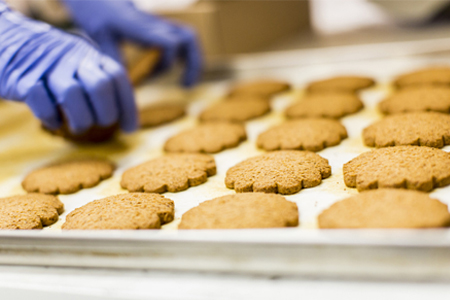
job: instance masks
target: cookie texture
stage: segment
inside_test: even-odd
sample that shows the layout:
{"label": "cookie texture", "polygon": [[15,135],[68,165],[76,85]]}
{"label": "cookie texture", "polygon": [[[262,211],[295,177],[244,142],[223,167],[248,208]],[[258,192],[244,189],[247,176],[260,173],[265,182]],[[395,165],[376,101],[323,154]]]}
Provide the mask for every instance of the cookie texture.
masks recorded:
{"label": "cookie texture", "polygon": [[426,86],[422,87],[413,87],[396,92],[379,103],[380,110],[385,114],[393,114],[417,111],[432,111],[446,113],[450,113],[450,88],[444,87],[435,87]]}
{"label": "cookie texture", "polygon": [[403,145],[416,145],[441,148],[450,143],[450,115],[434,112],[413,112],[409,113],[399,114],[389,116],[375,123],[364,129],[363,134],[364,143],[368,146],[375,147],[383,147]]}
{"label": "cookie texture", "polygon": [[40,229],[44,226],[48,226],[53,224],[58,221],[59,216],[64,210],[64,205],[56,196],[31,193],[26,195],[20,195],[4,198],[0,198],[0,229]]}
{"label": "cookie texture", "polygon": [[266,114],[270,111],[270,105],[267,100],[259,98],[252,98],[244,101],[236,100],[221,101],[213,105],[202,112],[198,118],[202,121],[219,121],[242,122],[262,116]]}
{"label": "cookie texture", "polygon": [[275,193],[286,194],[293,194],[298,192],[303,188],[308,188],[316,186],[320,184],[323,178],[328,178],[331,174],[331,168],[326,159],[312,152],[304,151],[287,150],[285,151],[277,151],[265,154],[248,159],[236,165],[228,170],[225,179],[225,183],[228,188],[233,189],[238,193],[251,192]]}
{"label": "cookie texture", "polygon": [[62,229],[71,230],[69,229],[84,230],[109,230],[158,229],[164,224],[172,221],[174,217],[174,205],[173,201],[158,194],[131,193],[112,196],[91,202],[71,212],[66,218],[66,222],[63,224]]}
{"label": "cookie texture", "polygon": [[375,82],[372,78],[360,76],[338,76],[330,78],[313,82],[308,85],[306,89],[308,93],[323,92],[348,92],[352,93],[375,85]]}
{"label": "cookie texture", "polygon": [[185,190],[190,187],[199,185],[207,181],[207,177],[212,176],[216,174],[216,167],[214,157],[204,154],[189,154],[181,153],[179,154],[170,154],[154,159],[125,171],[122,177],[121,186],[131,192],[163,193],[166,192],[177,192]]}
{"label": "cookie texture", "polygon": [[72,133],[66,121],[64,121],[62,126],[58,129],[55,130],[49,129],[42,125],[43,129],[48,132],[54,135],[62,137],[67,140],[79,144],[92,144],[103,143],[112,140],[116,135],[119,130],[119,124],[114,124],[110,126],[106,127],[93,126],[83,133],[77,134]]}
{"label": "cookie texture", "polygon": [[439,149],[427,147],[413,146],[398,146],[394,147],[382,148],[367,152],[362,154],[344,165],[343,169],[345,184],[350,187],[355,187],[360,191],[369,189],[386,188],[399,188],[424,191],[428,192],[437,187],[441,187],[450,184],[450,154]]}
{"label": "cookie texture", "polygon": [[143,128],[156,126],[168,123],[178,119],[185,115],[185,106],[181,104],[167,103],[169,104],[161,104],[149,106],[144,108],[139,111],[139,115],[140,125]]}
{"label": "cookie texture", "polygon": [[317,118],[306,118],[308,119],[291,120],[274,127],[259,135],[257,141],[257,146],[268,151],[279,150],[298,150],[319,151],[327,147],[338,145],[343,139],[347,138],[347,132],[344,126],[339,122],[333,119]]}
{"label": "cookie texture", "polygon": [[216,153],[229,148],[237,147],[242,141],[246,140],[246,134],[244,125],[225,122],[209,122],[207,123],[203,123],[192,129],[187,130],[180,133],[167,140],[164,146],[164,150],[168,152],[178,152],[201,153]]}
{"label": "cookie texture", "polygon": [[203,202],[198,206],[191,209],[184,214],[178,229],[232,229],[255,228],[267,228],[290,227],[298,225],[298,209],[296,204],[279,195],[259,193],[245,193],[220,197],[215,199]]}
{"label": "cookie texture", "polygon": [[423,86],[445,86],[450,87],[450,67],[431,67],[400,75],[394,82],[394,86],[400,89],[412,87]]}
{"label": "cookie texture", "polygon": [[105,159],[93,158],[86,158],[84,159],[74,159],[55,163],[33,171],[26,176],[22,183],[22,187],[28,192],[34,192],[48,194],[69,194],[74,193],[84,188],[89,188],[94,186],[103,180],[112,176],[115,167],[113,163]]}
{"label": "cookie texture", "polygon": [[346,93],[320,93],[316,94],[308,95],[293,105],[287,108],[286,115],[289,118],[301,118],[314,117],[335,118],[335,119],[343,117],[347,115],[355,113],[361,110],[364,105],[357,95]]}
{"label": "cookie texture", "polygon": [[438,200],[430,198],[426,193],[415,191],[388,189],[381,189],[379,190],[366,191],[354,196],[335,203],[319,215],[318,222],[320,228],[430,228],[441,227],[450,225],[450,216],[447,206]]}
{"label": "cookie texture", "polygon": [[259,80],[241,83],[236,85],[230,90],[229,95],[233,96],[240,95],[253,95],[262,97],[269,98],[283,92],[290,90],[291,88],[290,84],[286,82],[277,80],[263,79],[265,80]]}

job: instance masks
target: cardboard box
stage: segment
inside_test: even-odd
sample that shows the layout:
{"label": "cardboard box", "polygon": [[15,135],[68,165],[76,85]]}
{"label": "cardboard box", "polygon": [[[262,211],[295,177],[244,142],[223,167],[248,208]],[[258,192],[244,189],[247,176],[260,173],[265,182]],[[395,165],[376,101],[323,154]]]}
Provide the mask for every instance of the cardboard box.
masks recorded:
{"label": "cardboard box", "polygon": [[203,0],[185,10],[171,12],[165,10],[157,13],[172,20],[190,25],[197,30],[206,56],[220,56],[232,54],[255,52],[273,43],[278,40],[310,29],[309,1],[287,1],[283,0],[259,1],[245,1],[227,0],[217,1]]}

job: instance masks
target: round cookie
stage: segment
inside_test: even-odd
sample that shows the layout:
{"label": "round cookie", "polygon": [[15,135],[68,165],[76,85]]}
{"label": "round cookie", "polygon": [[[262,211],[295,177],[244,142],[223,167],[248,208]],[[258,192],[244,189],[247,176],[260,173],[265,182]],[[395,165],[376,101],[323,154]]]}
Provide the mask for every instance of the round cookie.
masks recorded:
{"label": "round cookie", "polygon": [[216,153],[229,148],[237,147],[242,141],[246,140],[246,134],[244,126],[240,124],[229,123],[225,122],[211,122],[198,125],[197,127],[182,132],[174,136],[167,140],[164,146],[164,150],[168,152],[178,152],[201,153]]}
{"label": "round cookie", "polygon": [[235,86],[230,90],[229,95],[233,96],[240,95],[250,95],[259,96],[265,98],[269,98],[277,94],[290,90],[291,88],[290,84],[286,82],[282,81],[265,79],[266,80],[259,80],[242,83]]}
{"label": "round cookie", "polygon": [[450,143],[450,115],[434,112],[413,112],[411,113],[397,114],[389,116],[375,123],[364,129],[363,134],[364,143],[368,146],[375,147],[381,147],[405,145],[417,145],[441,148]]}
{"label": "round cookie", "polygon": [[287,118],[297,118],[318,117],[333,118],[337,119],[360,111],[364,105],[357,95],[347,93],[321,93],[317,94],[308,95],[293,105],[287,108],[286,113]]}
{"label": "round cookie", "polygon": [[258,193],[245,193],[243,194],[228,195],[203,202],[198,206],[191,209],[184,214],[179,225],[178,229],[233,229],[256,228],[268,228],[291,227],[298,225],[298,209],[296,204],[279,195]]}
{"label": "round cookie", "polygon": [[207,181],[207,177],[212,176],[216,174],[216,165],[213,157],[205,154],[169,154],[164,156],[154,159],[125,171],[122,177],[121,184],[122,188],[126,189],[132,192],[162,193],[167,192],[177,192],[185,190],[190,187],[199,185]]}
{"label": "round cookie", "polygon": [[180,118],[185,115],[185,106],[181,104],[168,103],[166,104],[162,104],[154,105],[146,107],[139,111],[139,115],[140,125],[142,128],[158,126],[175,120]]}
{"label": "round cookie", "polygon": [[433,228],[446,226],[450,226],[450,216],[447,205],[446,205],[435,199],[430,198],[427,194],[421,192],[415,191],[388,189],[381,189],[379,190],[366,191],[354,196],[335,203],[319,215],[318,222],[320,228]]}
{"label": "round cookie", "polygon": [[55,163],[33,171],[26,176],[22,183],[22,187],[28,192],[35,192],[47,194],[69,194],[74,193],[84,188],[89,188],[95,186],[103,180],[111,177],[114,170],[114,164],[107,160],[95,158],[87,158],[85,159],[76,159]]}
{"label": "round cookie", "polygon": [[44,226],[51,225],[58,221],[59,216],[64,210],[64,205],[57,197],[50,195],[36,194],[32,193],[25,195],[20,195],[4,198],[0,198],[0,229],[40,229]]}
{"label": "round cookie", "polygon": [[421,86],[450,86],[450,67],[432,67],[419,70],[399,76],[394,82],[394,86],[399,89]]}
{"label": "round cookie", "polygon": [[382,148],[367,152],[360,155],[344,165],[343,170],[345,184],[350,187],[355,187],[360,191],[369,189],[386,188],[400,188],[425,191],[427,192],[436,187],[441,187],[450,184],[450,154],[439,149],[427,147],[413,146],[398,146],[394,147]]}
{"label": "round cookie", "polygon": [[433,111],[445,113],[450,113],[450,88],[446,87],[440,87],[424,86],[422,87],[413,87],[396,92],[379,103],[380,110],[385,114],[392,114],[417,111]]}
{"label": "round cookie", "polygon": [[70,129],[66,121],[64,121],[62,126],[58,129],[54,130],[47,128],[42,125],[43,129],[48,132],[54,135],[62,137],[67,140],[79,144],[92,144],[103,143],[113,139],[119,130],[119,124],[114,124],[110,126],[106,127],[93,126],[84,132],[80,134],[73,134]]}
{"label": "round cookie", "polygon": [[263,100],[267,102],[270,102],[271,98],[264,97],[256,95],[248,94],[238,94],[234,95],[230,95],[221,99],[224,101],[237,101],[242,102],[258,100]]}
{"label": "round cookie", "polygon": [[225,183],[228,188],[233,189],[238,193],[251,192],[277,193],[284,194],[293,194],[298,192],[303,188],[308,188],[316,186],[320,184],[323,178],[328,178],[331,174],[331,168],[326,159],[314,153],[306,151],[293,151],[277,151],[250,158],[236,165],[228,170],[226,174]]}
{"label": "round cookie", "polygon": [[308,119],[291,120],[274,127],[259,135],[257,141],[257,146],[268,151],[279,150],[298,150],[319,151],[327,147],[338,145],[343,139],[347,138],[347,132],[344,126],[339,122],[333,119],[317,118],[306,118]]}
{"label": "round cookie", "polygon": [[199,119],[202,121],[219,121],[242,122],[262,116],[270,112],[270,105],[267,100],[259,98],[252,98],[244,101],[234,100],[222,101],[215,104],[205,110],[200,114]]}
{"label": "round cookie", "polygon": [[375,85],[375,81],[371,78],[359,76],[338,76],[330,78],[313,82],[308,85],[306,89],[308,93],[323,92],[347,92],[352,93]]}
{"label": "round cookie", "polygon": [[130,193],[112,196],[91,202],[71,212],[66,218],[66,222],[63,224],[62,229],[91,230],[111,230],[154,229],[159,229],[161,225],[172,221],[174,217],[174,205],[173,201],[158,194]]}

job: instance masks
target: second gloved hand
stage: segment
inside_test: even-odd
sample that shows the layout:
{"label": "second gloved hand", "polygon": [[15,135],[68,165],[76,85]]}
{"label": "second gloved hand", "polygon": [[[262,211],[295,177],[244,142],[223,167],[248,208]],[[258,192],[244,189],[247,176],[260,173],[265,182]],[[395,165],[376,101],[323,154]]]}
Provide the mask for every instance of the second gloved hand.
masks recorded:
{"label": "second gloved hand", "polygon": [[77,24],[86,31],[88,35],[98,43],[102,51],[121,62],[119,47],[120,42],[124,40],[130,40],[146,46],[159,48],[162,52],[162,58],[158,67],[159,71],[167,70],[179,58],[185,61],[185,72],[183,78],[183,85],[190,86],[198,82],[202,67],[202,58],[195,33],[189,28],[169,22],[160,18],[138,10],[130,0],[64,0]]}
{"label": "second gloved hand", "polygon": [[137,114],[132,89],[124,69],[119,63],[101,53],[83,39],[63,32],[43,23],[31,20],[17,13],[7,10],[0,15],[0,97],[11,100],[24,101],[48,129],[56,129],[62,126],[61,112],[73,133],[81,133],[93,126],[106,127],[119,122],[124,131],[134,131],[137,127]]}

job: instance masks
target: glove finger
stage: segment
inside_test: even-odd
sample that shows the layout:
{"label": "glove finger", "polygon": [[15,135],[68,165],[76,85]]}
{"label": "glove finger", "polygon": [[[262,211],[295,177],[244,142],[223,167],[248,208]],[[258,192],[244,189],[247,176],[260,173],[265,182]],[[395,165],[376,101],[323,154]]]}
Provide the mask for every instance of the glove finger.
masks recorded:
{"label": "glove finger", "polygon": [[37,118],[41,120],[45,127],[54,130],[59,128],[62,124],[60,116],[57,107],[51,98],[43,82],[39,81],[30,89],[30,93],[26,96],[25,102],[30,108],[33,113]]}
{"label": "glove finger", "polygon": [[119,108],[119,118],[122,131],[131,132],[138,128],[138,114],[132,87],[126,72],[122,66],[112,59],[107,56],[102,56],[101,60],[102,64],[102,68],[110,77],[114,83],[117,107]]}
{"label": "glove finger", "polygon": [[179,34],[182,36],[183,42],[180,55],[185,61],[185,70],[182,81],[184,86],[191,86],[198,82],[201,74],[203,63],[201,50],[196,36],[195,32],[189,28],[180,28]]}
{"label": "glove finger", "polygon": [[7,71],[7,91],[16,99],[24,99],[29,92],[30,88],[55,64],[59,61],[59,60],[74,44],[64,44],[57,42],[49,43],[37,43],[42,46],[22,49],[18,55],[21,59],[11,62]]}
{"label": "glove finger", "polygon": [[103,33],[97,34],[92,38],[98,43],[98,44],[103,54],[107,55],[115,60],[123,65],[123,61],[121,53],[119,49],[119,44],[116,38],[114,38],[111,34],[101,32]]}
{"label": "glove finger", "polygon": [[104,127],[110,126],[118,121],[119,116],[113,82],[105,72],[100,69],[100,60],[93,57],[83,61],[77,73],[79,81],[85,92],[93,110],[96,122],[99,126]]}
{"label": "glove finger", "polygon": [[72,133],[77,134],[82,133],[94,125],[94,117],[87,100],[79,83],[71,76],[72,72],[66,70],[64,62],[61,62],[48,76],[48,86],[54,97],[58,106],[62,111]]}

